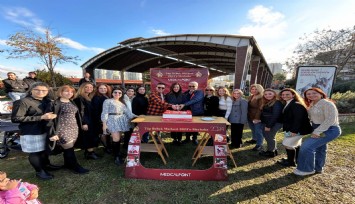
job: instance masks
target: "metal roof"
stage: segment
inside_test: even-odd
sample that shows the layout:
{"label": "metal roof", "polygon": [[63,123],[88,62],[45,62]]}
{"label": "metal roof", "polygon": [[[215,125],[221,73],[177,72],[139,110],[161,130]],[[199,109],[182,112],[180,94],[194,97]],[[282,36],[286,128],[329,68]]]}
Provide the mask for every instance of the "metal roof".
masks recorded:
{"label": "metal roof", "polygon": [[253,46],[253,55],[261,57],[261,63],[267,64],[255,40],[252,36],[197,34],[184,34],[178,35],[162,36],[150,38],[134,38],[118,43],[118,45],[99,54],[90,59],[81,66],[85,70],[103,69],[110,70],[114,70],[143,73],[151,68],[208,68],[210,73],[210,77],[232,74],[235,72],[236,54],[236,48],[250,45]]}

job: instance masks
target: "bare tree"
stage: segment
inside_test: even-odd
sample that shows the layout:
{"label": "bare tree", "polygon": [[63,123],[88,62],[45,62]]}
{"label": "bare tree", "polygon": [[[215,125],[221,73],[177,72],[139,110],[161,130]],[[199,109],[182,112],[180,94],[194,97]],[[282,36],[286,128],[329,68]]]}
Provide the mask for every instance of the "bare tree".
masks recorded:
{"label": "bare tree", "polygon": [[59,63],[64,63],[68,62],[72,63],[77,64],[78,56],[67,56],[63,53],[62,44],[63,46],[61,35],[52,36],[50,28],[46,28],[43,33],[37,33],[30,29],[25,29],[24,31],[20,31],[10,36],[6,43],[11,49],[4,50],[10,55],[6,58],[14,58],[21,59],[36,58],[40,59],[45,66],[48,70],[50,74],[52,86],[56,87],[55,73],[54,70],[55,66]]}
{"label": "bare tree", "polygon": [[326,29],[320,30],[316,30],[311,34],[304,34],[304,36],[300,38],[301,42],[297,46],[293,56],[287,60],[286,65],[291,69],[301,65],[338,65],[337,75],[344,67],[348,61],[354,54],[354,40],[355,26],[351,29],[352,28],[337,30]]}

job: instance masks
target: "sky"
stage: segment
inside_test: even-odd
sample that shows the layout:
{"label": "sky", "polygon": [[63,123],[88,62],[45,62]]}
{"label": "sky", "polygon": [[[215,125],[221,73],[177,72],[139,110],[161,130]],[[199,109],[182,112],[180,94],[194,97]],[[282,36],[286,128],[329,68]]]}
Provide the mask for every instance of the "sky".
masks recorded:
{"label": "sky", "polygon": [[[117,44],[130,38],[141,37],[147,38],[165,35],[186,34],[224,34],[254,36],[265,58],[268,63],[283,63],[292,56],[292,52],[299,42],[299,38],[306,34],[310,34],[317,29],[338,29],[354,27],[355,23],[355,0],[298,0],[294,1],[286,0],[154,0],[64,0],[58,1],[38,0],[0,0],[0,49],[8,49],[6,42],[10,35],[29,27],[40,34],[43,29],[49,27],[53,30],[53,34],[60,34],[65,44],[65,55],[77,56],[81,59],[77,65],[70,63],[58,64],[55,69],[66,76],[74,76],[81,77],[82,73],[81,65],[91,58],[103,51],[116,46]],[[6,59],[6,53],[0,53],[0,77],[4,78],[6,72],[12,71],[23,77],[30,71],[44,68],[42,63],[37,59]]]}

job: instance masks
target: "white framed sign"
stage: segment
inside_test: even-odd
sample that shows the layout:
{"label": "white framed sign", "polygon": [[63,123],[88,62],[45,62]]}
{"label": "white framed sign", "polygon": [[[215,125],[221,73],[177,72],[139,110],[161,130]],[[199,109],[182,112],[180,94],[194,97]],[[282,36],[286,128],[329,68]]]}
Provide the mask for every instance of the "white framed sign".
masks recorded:
{"label": "white framed sign", "polygon": [[337,66],[330,65],[324,66],[326,65],[321,65],[317,66],[299,66],[297,70],[296,83],[296,91],[302,95],[303,97],[303,93],[308,89],[312,87],[316,87],[322,89],[327,95],[329,97],[331,96],[333,84],[335,77]]}

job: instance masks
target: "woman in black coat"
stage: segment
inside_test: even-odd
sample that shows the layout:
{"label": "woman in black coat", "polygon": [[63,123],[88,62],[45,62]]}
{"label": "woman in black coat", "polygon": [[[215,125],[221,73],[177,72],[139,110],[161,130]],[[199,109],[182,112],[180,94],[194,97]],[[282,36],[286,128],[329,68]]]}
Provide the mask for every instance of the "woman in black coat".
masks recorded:
{"label": "woman in black coat", "polygon": [[277,156],[278,152],[277,151],[276,139],[275,138],[277,132],[281,129],[282,125],[282,114],[283,104],[278,100],[278,96],[276,92],[274,90],[270,89],[265,89],[263,94],[262,103],[262,109],[260,117],[263,131],[263,135],[266,141],[267,145],[267,151],[263,151],[259,152],[259,155],[263,156],[272,157]]}
{"label": "woman in black coat", "polygon": [[85,150],[85,155],[84,153],[86,159],[95,159],[93,160],[99,159],[99,156],[94,152],[94,148],[98,146],[98,141],[99,143],[98,137],[95,132],[93,117],[94,108],[92,105],[91,100],[94,94],[94,85],[90,82],[84,82],[79,88],[74,101],[78,108],[82,120],[82,124],[78,139],[76,146],[80,147],[80,148]]}
{"label": "woman in black coat", "polygon": [[47,172],[47,170],[53,170],[58,169],[61,167],[50,164],[48,150],[48,145],[47,130],[48,121],[57,117],[57,115],[52,113],[45,113],[46,109],[50,105],[50,101],[48,97],[49,86],[43,82],[39,82],[32,84],[27,93],[26,97],[20,100],[14,102],[11,119],[13,123],[20,123],[19,128],[21,132],[21,146],[23,152],[29,153],[29,161],[35,170],[36,172],[36,177],[45,180],[53,179],[53,175]]}
{"label": "woman in black coat", "polygon": [[[132,103],[132,110],[133,114],[138,115],[136,116],[142,115],[146,115],[149,103],[148,104],[148,99],[146,96],[146,90],[144,86],[141,86],[136,89],[136,96],[133,98]],[[147,132],[143,134],[142,138],[142,142],[144,143],[148,143],[149,137],[149,133]]]}
{"label": "woman in black coat", "polygon": [[110,153],[112,148],[111,145],[111,139],[109,134],[103,134],[102,124],[101,117],[102,110],[104,101],[109,98],[111,98],[111,94],[112,90],[110,86],[106,84],[99,84],[95,93],[95,94],[92,99],[91,102],[93,109],[93,118],[92,116],[93,121],[95,134],[98,136],[102,136],[100,138],[105,148],[105,152]]}
{"label": "woman in black coat", "polygon": [[[170,91],[165,97],[166,102],[173,105],[183,104],[185,103],[183,94],[182,93],[182,89],[180,84],[178,83],[173,83],[170,87]],[[171,137],[174,139],[173,144],[181,145],[182,136],[182,132],[171,132]]]}
{"label": "woman in black coat", "polygon": [[285,146],[287,154],[287,158],[278,161],[278,163],[284,166],[296,166],[296,163],[299,149],[302,142],[302,136],[309,134],[313,131],[311,126],[306,107],[304,101],[296,91],[289,88],[285,88],[279,93],[281,100],[285,105],[282,116],[283,120],[283,130],[285,133],[285,137],[282,143]]}
{"label": "woman in black coat", "polygon": [[207,116],[217,116],[219,111],[219,100],[218,96],[215,96],[215,89],[211,86],[207,86],[205,90],[204,103],[204,115]]}

